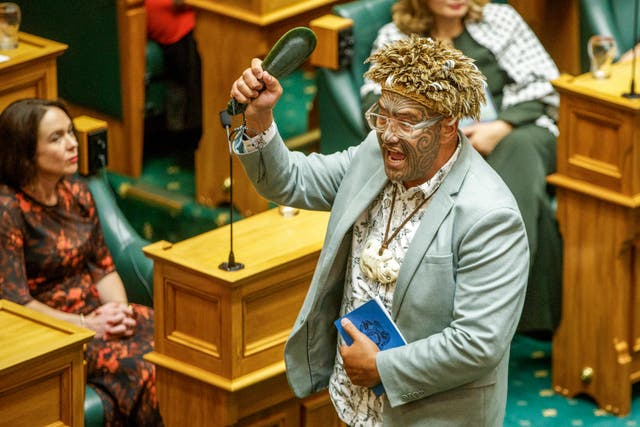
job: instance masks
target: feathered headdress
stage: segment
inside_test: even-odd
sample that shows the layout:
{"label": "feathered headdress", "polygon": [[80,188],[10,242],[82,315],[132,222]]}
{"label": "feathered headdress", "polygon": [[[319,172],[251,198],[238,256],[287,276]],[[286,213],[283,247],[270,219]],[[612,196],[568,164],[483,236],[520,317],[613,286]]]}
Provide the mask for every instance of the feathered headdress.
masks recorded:
{"label": "feathered headdress", "polygon": [[484,91],[486,79],[473,62],[460,51],[442,42],[412,34],[410,37],[385,45],[370,56],[366,61],[372,63],[371,67],[364,76],[381,85],[382,89],[399,94],[411,99],[444,116],[460,119],[466,117],[479,118],[481,104],[486,102]]}

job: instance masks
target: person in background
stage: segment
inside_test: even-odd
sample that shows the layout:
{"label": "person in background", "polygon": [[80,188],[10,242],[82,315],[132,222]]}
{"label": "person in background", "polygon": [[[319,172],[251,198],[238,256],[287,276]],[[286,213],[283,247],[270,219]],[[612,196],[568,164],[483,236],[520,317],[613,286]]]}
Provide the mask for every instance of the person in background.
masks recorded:
{"label": "person in background", "polygon": [[[193,33],[195,25],[195,10],[184,4],[184,0],[145,0],[145,7],[147,15],[147,34],[149,38],[159,44],[162,50],[167,87],[166,112],[166,127],[170,131],[181,136],[182,142],[191,141],[196,149],[202,132],[201,60]],[[171,147],[175,147],[175,139],[171,139]]]}
{"label": "person in background", "polygon": [[[525,223],[530,246],[531,268],[526,300],[519,330],[548,338],[558,325],[561,316],[562,242],[545,177],[556,170],[556,141],[558,130],[555,121],[559,97],[549,81],[559,76],[558,69],[535,35],[516,11],[510,5],[490,3],[486,0],[398,0],[392,7],[393,21],[380,28],[372,49],[373,53],[384,44],[416,34],[442,41],[458,49],[471,58],[487,78],[489,105],[494,105],[495,113],[482,121],[460,126],[473,146],[498,173],[515,196]],[[361,91],[363,107],[371,104],[381,93],[380,84],[366,79]]]}
{"label": "person in background", "polygon": [[[381,97],[369,107],[366,117],[372,131],[362,143],[331,155],[292,153],[284,143],[273,120],[273,109],[283,91],[278,80],[262,69],[259,58],[232,84],[231,97],[248,105],[245,114],[246,123],[234,141],[234,149],[258,192],[275,203],[298,208],[331,211],[325,241],[306,297],[284,349],[288,383],[299,398],[327,388],[339,416],[348,426],[450,427],[497,427],[503,424],[506,403],[509,348],[518,323],[526,290],[529,262],[526,232],[517,204],[507,186],[474,149],[457,124],[464,117],[478,117],[484,97],[485,79],[470,59],[443,43],[414,35],[384,46],[370,57],[372,65],[366,76],[383,87]],[[406,339],[407,345],[382,351],[350,322],[340,323],[354,341],[349,347],[338,337],[332,322],[377,296]],[[386,392],[378,397],[369,388],[381,382]]]}
{"label": "person in background", "polygon": [[87,380],[104,402],[106,426],[163,426],[155,394],[155,366],[141,357],[153,349],[153,310],[148,307],[128,303],[125,290],[104,240],[94,202],[86,184],[74,175],[78,168],[78,142],[68,110],[60,102],[40,99],[24,99],[13,102],[0,115],[0,280],[0,297],[26,306],[32,309],[95,331],[95,336],[86,346]]}

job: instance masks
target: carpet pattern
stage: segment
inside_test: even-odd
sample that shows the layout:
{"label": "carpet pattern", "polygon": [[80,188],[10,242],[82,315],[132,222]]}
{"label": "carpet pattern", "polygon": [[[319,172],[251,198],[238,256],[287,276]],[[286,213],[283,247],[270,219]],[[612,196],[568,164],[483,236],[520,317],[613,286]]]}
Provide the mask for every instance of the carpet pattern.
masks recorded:
{"label": "carpet pattern", "polygon": [[640,388],[634,387],[631,414],[625,417],[618,417],[599,409],[595,403],[586,397],[566,398],[554,392],[551,383],[551,355],[552,347],[550,342],[537,340],[517,334],[512,343],[509,373],[509,389],[504,427],[640,427]]}

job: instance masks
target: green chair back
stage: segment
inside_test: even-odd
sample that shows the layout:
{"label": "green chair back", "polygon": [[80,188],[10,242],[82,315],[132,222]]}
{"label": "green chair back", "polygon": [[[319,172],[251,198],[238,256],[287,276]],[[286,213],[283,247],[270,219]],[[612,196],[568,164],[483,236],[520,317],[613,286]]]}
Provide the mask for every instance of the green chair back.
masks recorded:
{"label": "green chair back", "polygon": [[368,65],[364,63],[365,59],[370,55],[373,42],[377,35],[379,29],[385,24],[391,22],[391,7],[395,2],[395,0],[361,0],[335,6],[332,13],[345,18],[349,18],[353,20],[354,51],[352,64],[348,70],[355,86],[359,88],[363,83],[363,74],[368,69]]}
{"label": "green chair back", "polygon": [[122,106],[120,72],[120,65],[116,0],[19,0],[22,13],[21,30],[39,36],[67,44],[69,49],[58,58],[58,88],[59,96],[70,102],[97,110],[117,118],[122,118]]}

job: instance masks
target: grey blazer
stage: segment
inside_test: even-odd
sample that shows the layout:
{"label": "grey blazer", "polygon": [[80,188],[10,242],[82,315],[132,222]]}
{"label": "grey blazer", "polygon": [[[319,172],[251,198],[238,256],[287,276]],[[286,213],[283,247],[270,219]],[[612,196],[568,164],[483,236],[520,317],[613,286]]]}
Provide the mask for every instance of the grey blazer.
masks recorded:
{"label": "grey blazer", "polygon": [[[506,402],[509,349],[523,305],[529,267],[529,258],[526,234],[515,200],[501,179],[460,134],[462,145],[460,156],[430,202],[403,261],[394,292],[392,315],[409,345],[377,353],[377,365],[386,392],[383,412],[384,426],[502,426]],[[258,191],[265,197],[279,204],[314,210],[331,210],[325,241],[310,287],[285,348],[287,378],[294,393],[301,398],[327,387],[334,363],[337,339],[333,322],[339,315],[352,236],[352,227],[358,217],[381,191],[387,181],[375,132],[359,145],[331,155],[305,154],[288,150],[278,135],[260,151],[238,155]]]}

